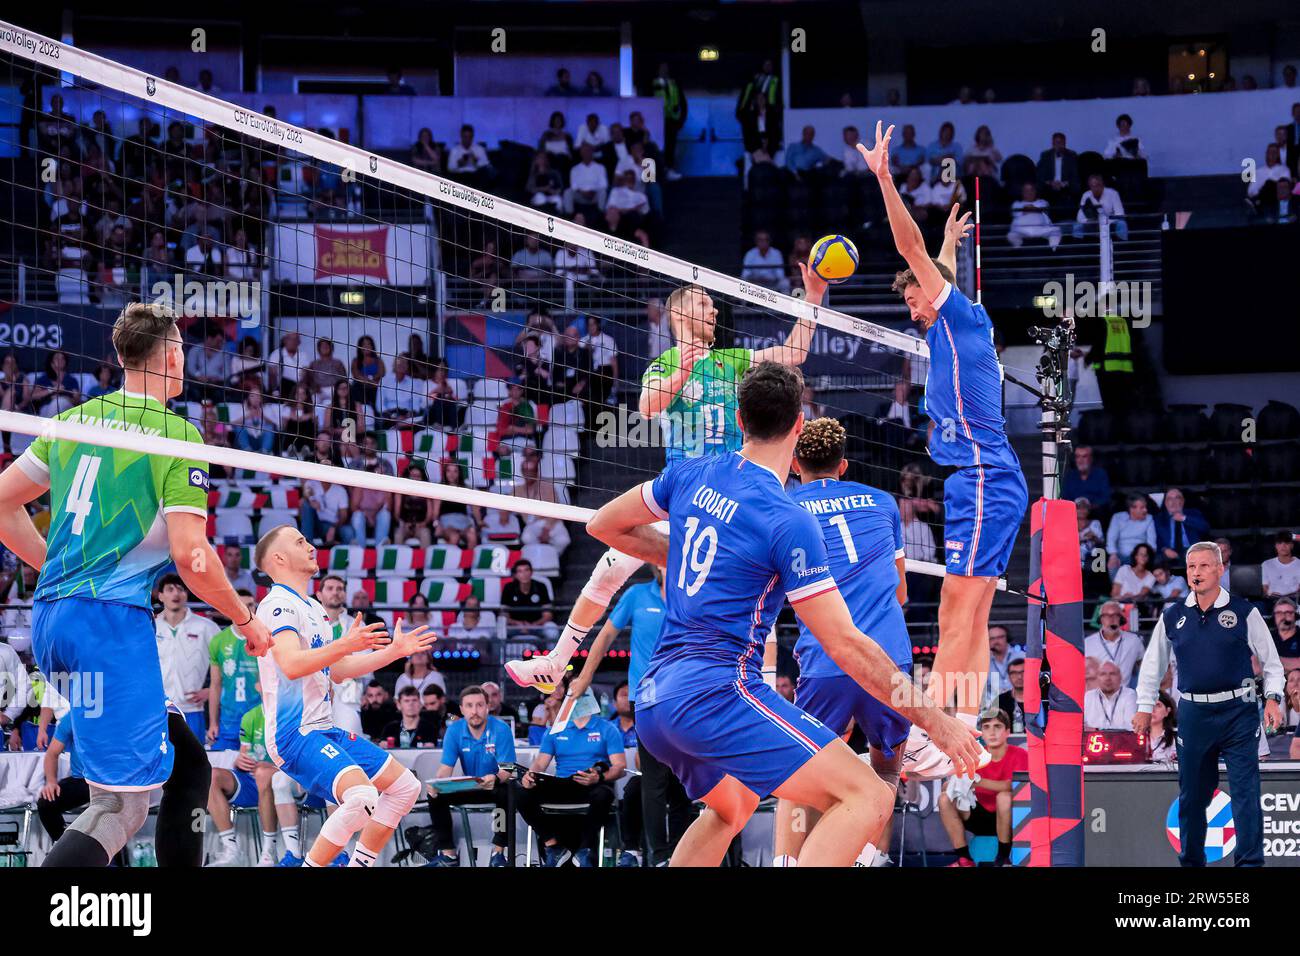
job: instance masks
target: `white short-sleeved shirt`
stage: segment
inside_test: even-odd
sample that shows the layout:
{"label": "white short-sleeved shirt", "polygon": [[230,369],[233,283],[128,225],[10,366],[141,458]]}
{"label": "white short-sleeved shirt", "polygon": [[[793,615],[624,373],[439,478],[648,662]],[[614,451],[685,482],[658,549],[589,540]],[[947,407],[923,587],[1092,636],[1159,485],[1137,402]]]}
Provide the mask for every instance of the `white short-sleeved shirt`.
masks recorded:
{"label": "white short-sleeved shirt", "polygon": [[184,713],[203,711],[203,703],[193,703],[186,699],[187,695],[202,688],[208,675],[210,662],[209,641],[221,630],[214,621],[187,609],[186,615],[174,629],[161,613],[155,617],[155,627],[158,651],[166,696]]}
{"label": "white short-sleeved shirt", "polygon": [[1293,557],[1289,563],[1283,564],[1277,557],[1264,561],[1261,566],[1262,583],[1267,587],[1271,595],[1293,595],[1300,590],[1300,559]]}
{"label": "white short-sleeved shirt", "polygon": [[[274,740],[296,730],[301,733],[333,727],[332,684],[328,667],[291,681],[279,668],[271,651],[258,659],[268,751],[275,757]],[[302,649],[318,648],[334,640],[334,629],[320,603],[313,598],[303,596],[289,587],[276,583],[255,611],[259,619],[266,624],[273,638],[286,632],[296,634]]]}

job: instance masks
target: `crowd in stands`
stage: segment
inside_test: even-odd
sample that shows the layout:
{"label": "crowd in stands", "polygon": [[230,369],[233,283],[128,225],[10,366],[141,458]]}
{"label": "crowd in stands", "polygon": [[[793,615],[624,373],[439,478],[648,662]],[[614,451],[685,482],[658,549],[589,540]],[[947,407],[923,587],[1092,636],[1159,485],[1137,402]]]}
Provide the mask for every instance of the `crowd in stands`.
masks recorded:
{"label": "crowd in stands", "polygon": [[1280,224],[1293,224],[1300,220],[1300,143],[1300,100],[1291,105],[1290,123],[1275,125],[1273,141],[1266,145],[1262,163],[1255,166],[1247,179],[1246,200],[1251,209],[1262,221]]}

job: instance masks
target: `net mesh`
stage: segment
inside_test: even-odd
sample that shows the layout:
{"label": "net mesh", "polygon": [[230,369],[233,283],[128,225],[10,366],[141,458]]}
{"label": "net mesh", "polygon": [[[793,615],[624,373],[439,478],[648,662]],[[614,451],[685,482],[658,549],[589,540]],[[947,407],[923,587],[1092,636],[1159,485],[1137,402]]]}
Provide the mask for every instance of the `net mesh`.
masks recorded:
{"label": "net mesh", "polygon": [[512,566],[524,556],[555,593],[585,578],[600,549],[573,522],[664,466],[665,424],[638,413],[642,373],[673,341],[664,303],[683,284],[702,286],[718,310],[716,346],[758,350],[783,343],[800,317],[817,319],[806,361],[806,414],[838,417],[850,435],[848,477],[884,488],[904,503],[908,555],[932,573],[941,519],[942,483],[924,451],[925,425],[917,404],[926,376],[926,351],[897,305],[836,312],[834,289],[821,309],[778,291],[799,276],[793,262],[739,279],[664,255],[663,190],[636,158],[545,155],[522,177],[464,133],[460,144],[428,144],[396,158],[351,146],[333,129],[304,130],[242,93],[223,101],[57,43],[16,44],[11,33],[0,58],[0,94],[5,97],[2,264],[3,452],[16,457],[45,420],[121,383],[110,339],[112,324],[127,303],[164,303],[178,313],[186,350],[186,383],[173,408],[197,426],[205,446],[186,454],[211,463],[210,529],[217,544],[240,550],[243,567],[259,531],[294,522],[323,544],[321,561],[387,615],[406,613],[417,593],[451,625],[471,596],[493,617]]}

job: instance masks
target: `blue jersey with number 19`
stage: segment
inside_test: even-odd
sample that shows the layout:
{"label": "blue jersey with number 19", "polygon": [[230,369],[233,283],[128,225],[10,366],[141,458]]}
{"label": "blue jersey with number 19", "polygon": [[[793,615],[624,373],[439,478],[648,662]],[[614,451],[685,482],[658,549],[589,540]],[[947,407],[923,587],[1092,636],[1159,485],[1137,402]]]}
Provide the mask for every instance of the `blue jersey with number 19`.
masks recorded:
{"label": "blue jersey with number 19", "polygon": [[[822,479],[802,485],[791,492],[791,498],[817,519],[823,530],[832,572],[857,628],[873,640],[900,666],[911,665],[912,653],[904,615],[897,599],[898,574],[896,560],[903,556],[903,538],[900,512],[891,494],[856,482]],[[803,623],[795,650],[802,678],[843,676],[843,670],[832,661]]]}
{"label": "blue jersey with number 19", "polygon": [[667,614],[660,640],[635,695],[639,708],[684,695],[700,694],[731,682],[761,681],[762,647],[785,598],[793,604],[835,589],[821,528],[814,517],[790,499],[776,473],[734,452],[679,462],[642,487],[642,500],[656,517],[670,521],[670,543],[666,579]]}

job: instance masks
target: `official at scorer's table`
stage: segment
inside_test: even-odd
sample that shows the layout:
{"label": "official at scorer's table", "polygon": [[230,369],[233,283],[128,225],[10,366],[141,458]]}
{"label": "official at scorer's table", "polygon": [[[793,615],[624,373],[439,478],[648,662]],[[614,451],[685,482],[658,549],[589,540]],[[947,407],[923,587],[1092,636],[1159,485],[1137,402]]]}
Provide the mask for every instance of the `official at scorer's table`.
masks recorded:
{"label": "official at scorer's table", "polygon": [[1284,722],[1280,705],[1285,678],[1273,640],[1259,611],[1243,598],[1231,596],[1220,584],[1224,569],[1219,546],[1209,541],[1192,545],[1186,553],[1187,574],[1191,595],[1163,611],[1154,629],[1140,669],[1137,689],[1138,707],[1132,726],[1140,733],[1148,733],[1161,682],[1167,670],[1171,649],[1177,663],[1178,703],[1178,738],[1180,861],[1183,866],[1205,866],[1206,811],[1219,780],[1218,759],[1225,760],[1237,841],[1233,862],[1238,866],[1263,866],[1263,841],[1258,750],[1261,728],[1252,654],[1260,661],[1265,687],[1264,725],[1271,731]]}

